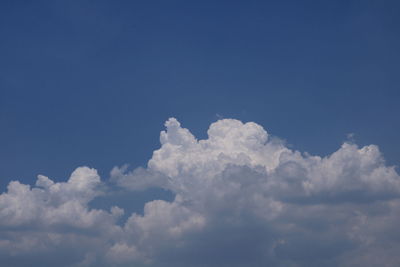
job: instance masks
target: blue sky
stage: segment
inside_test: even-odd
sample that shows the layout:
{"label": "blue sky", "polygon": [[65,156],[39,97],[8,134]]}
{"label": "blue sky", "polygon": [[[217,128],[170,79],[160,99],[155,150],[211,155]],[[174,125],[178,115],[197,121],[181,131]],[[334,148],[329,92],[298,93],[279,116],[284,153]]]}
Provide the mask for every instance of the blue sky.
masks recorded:
{"label": "blue sky", "polygon": [[399,77],[398,73],[400,56],[398,5],[395,1],[340,1],[325,3],[314,1],[284,1],[274,2],[252,1],[245,4],[239,1],[204,1],[195,3],[184,1],[121,1],[117,3],[109,1],[52,1],[24,2],[4,1],[1,5],[0,119],[2,127],[0,142],[1,177],[3,181],[11,179],[34,179],[38,172],[62,179],[78,165],[90,165],[106,173],[115,165],[126,163],[144,165],[152,150],[158,146],[158,133],[167,117],[175,116],[198,136],[204,137],[208,125],[220,116],[258,122],[270,132],[286,139],[297,149],[317,154],[330,154],[346,137],[347,133],[355,133],[356,141],[362,144],[379,144],[391,164],[399,164]]}
{"label": "blue sky", "polygon": [[[129,163],[132,169],[146,166],[154,151],[160,147],[159,135],[167,118],[174,117],[197,138],[206,139],[209,125],[223,117],[259,123],[269,134],[284,139],[288,148],[326,157],[337,150],[350,134],[359,147],[371,144],[378,145],[388,166],[399,165],[400,154],[399,91],[400,34],[399,2],[395,1],[36,1],[1,1],[0,6],[0,184],[2,193],[12,179],[33,186],[39,173],[57,181],[65,181],[79,165],[97,169],[102,179],[107,180],[113,167]],[[149,191],[137,197],[146,202],[158,195],[168,199],[164,192]]]}

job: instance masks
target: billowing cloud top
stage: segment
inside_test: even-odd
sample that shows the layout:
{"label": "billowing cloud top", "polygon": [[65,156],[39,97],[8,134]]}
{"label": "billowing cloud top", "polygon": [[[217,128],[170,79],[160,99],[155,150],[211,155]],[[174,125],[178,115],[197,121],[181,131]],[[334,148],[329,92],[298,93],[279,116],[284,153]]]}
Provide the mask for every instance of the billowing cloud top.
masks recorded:
{"label": "billowing cloud top", "polygon": [[394,167],[387,166],[377,146],[372,145],[361,148],[351,143],[344,143],[336,152],[326,157],[313,156],[290,150],[276,138],[271,138],[261,126],[251,122],[245,123],[231,119],[220,120],[210,125],[207,140],[198,140],[175,119],[171,118],[165,123],[166,129],[160,136],[161,148],[155,151],[146,168],[138,168],[130,172],[124,167],[115,167],[111,172],[110,182],[133,192],[157,186],[171,191],[175,196],[174,201],[155,200],[145,204],[143,214],[131,214],[127,220],[121,222],[122,209],[115,206],[108,210],[90,208],[90,202],[103,194],[106,187],[94,169],[83,167],[76,169],[67,182],[56,183],[40,174],[34,188],[15,181],[10,183],[6,192],[0,195],[0,260],[7,266],[55,265],[60,266],[397,266],[400,261],[400,233],[397,229],[400,217],[400,178]]}

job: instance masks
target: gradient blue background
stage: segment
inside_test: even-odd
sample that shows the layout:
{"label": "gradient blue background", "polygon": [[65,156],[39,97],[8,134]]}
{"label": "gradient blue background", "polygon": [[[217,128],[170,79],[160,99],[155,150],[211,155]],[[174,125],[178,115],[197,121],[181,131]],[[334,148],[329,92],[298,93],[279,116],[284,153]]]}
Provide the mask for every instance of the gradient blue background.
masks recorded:
{"label": "gradient blue background", "polygon": [[134,167],[146,164],[154,149],[159,147],[159,134],[167,117],[174,116],[198,137],[205,138],[209,124],[221,117],[258,122],[272,134],[286,139],[292,148],[320,155],[327,155],[336,150],[349,133],[354,133],[356,142],[361,145],[373,143],[379,145],[389,164],[399,165],[400,155],[399,93],[400,81],[400,34],[399,1],[93,1],[0,1],[0,179],[1,192],[12,178],[33,184],[37,174],[44,174],[58,181],[65,180],[76,167],[86,165],[96,168],[105,180],[113,166],[129,163]]}

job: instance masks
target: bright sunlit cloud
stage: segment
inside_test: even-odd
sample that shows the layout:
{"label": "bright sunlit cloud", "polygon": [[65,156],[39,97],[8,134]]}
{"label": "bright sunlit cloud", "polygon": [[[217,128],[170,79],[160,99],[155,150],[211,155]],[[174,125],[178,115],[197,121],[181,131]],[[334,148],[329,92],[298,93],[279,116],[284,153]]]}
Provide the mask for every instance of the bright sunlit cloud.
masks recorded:
{"label": "bright sunlit cloud", "polygon": [[[394,266],[400,261],[400,236],[396,230],[400,217],[400,178],[393,166],[387,166],[378,147],[374,145],[360,147],[348,141],[326,158],[288,149],[281,140],[272,137],[259,125],[253,122],[245,123],[232,119],[222,119],[210,125],[207,140],[198,140],[174,118],[169,118],[160,136],[161,147],[154,152],[146,167],[128,171],[126,166],[113,168],[109,182],[101,180],[96,170],[86,167],[78,167],[66,182],[56,182],[40,174],[35,185],[31,186],[15,181],[10,182],[6,191],[0,195],[0,258],[3,263],[14,266],[224,266]],[[157,187],[171,191],[175,196],[174,201],[156,200],[145,203],[143,214],[131,214],[126,221],[120,221],[125,210],[115,205],[109,210],[91,208],[90,202],[111,189],[106,186],[111,183],[131,192]]]}

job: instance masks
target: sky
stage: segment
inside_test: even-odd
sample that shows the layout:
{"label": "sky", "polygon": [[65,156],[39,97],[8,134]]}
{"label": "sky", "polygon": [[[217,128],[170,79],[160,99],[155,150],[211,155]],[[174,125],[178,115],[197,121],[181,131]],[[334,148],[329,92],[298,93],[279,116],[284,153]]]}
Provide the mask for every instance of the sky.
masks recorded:
{"label": "sky", "polygon": [[400,162],[400,105],[399,1],[84,1],[0,1],[0,260],[8,266],[56,265],[63,266],[295,266],[396,266],[400,259],[400,233],[396,226],[400,220],[400,180],[398,166]]}

